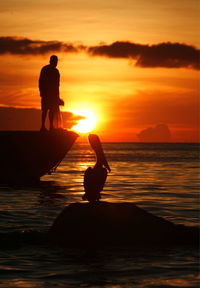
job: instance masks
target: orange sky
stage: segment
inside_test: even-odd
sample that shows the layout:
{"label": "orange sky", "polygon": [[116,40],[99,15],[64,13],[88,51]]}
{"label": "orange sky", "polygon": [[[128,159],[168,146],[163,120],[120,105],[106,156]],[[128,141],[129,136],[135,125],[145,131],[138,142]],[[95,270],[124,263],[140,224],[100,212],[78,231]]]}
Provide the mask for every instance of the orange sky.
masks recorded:
{"label": "orange sky", "polygon": [[[139,141],[138,134],[151,126],[153,130],[161,123],[171,130],[171,141],[188,142],[198,141],[199,111],[199,70],[190,53],[199,53],[200,44],[199,35],[199,5],[197,0],[188,1],[184,0],[173,1],[159,0],[149,1],[145,0],[137,1],[132,0],[104,1],[91,0],[57,1],[43,1],[7,0],[0,4],[1,15],[0,20],[1,33],[0,38],[0,57],[1,61],[0,74],[1,89],[0,106],[7,106],[29,108],[40,108],[40,100],[38,88],[38,79],[41,67],[48,64],[49,56],[55,53],[59,58],[58,68],[61,75],[60,95],[65,101],[64,111],[72,111],[87,108],[96,114],[98,122],[95,132],[99,134],[103,141]],[[32,44],[26,44],[22,48],[14,37],[28,38]],[[139,50],[138,55],[128,54],[123,49],[131,43],[131,53]],[[63,49],[52,48],[49,41],[56,41]],[[164,42],[172,44],[165,46],[166,52],[158,45]],[[45,54],[42,49],[36,49],[48,44]],[[70,44],[76,52],[71,51],[66,44]],[[169,55],[175,55],[173,61],[168,59]],[[118,40],[120,45],[110,45]],[[2,37],[11,37],[11,42]],[[176,48],[175,43],[181,44]]]}

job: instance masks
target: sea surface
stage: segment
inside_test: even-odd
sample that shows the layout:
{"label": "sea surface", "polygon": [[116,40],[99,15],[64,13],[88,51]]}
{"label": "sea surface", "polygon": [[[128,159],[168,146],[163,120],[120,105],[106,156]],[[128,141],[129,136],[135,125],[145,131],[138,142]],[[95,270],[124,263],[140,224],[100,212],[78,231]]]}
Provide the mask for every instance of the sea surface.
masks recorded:
{"label": "sea surface", "polygon": [[[95,165],[95,156],[88,143],[76,143],[57,169],[55,173],[42,177],[40,183],[27,187],[14,187],[0,186],[0,239],[4,239],[0,244],[0,287],[32,287],[36,288],[69,287],[103,287],[107,288],[152,287],[199,287],[199,252],[197,248],[189,246],[172,247],[132,248],[122,247],[98,248],[95,254],[89,254],[82,248],[65,248],[48,246],[48,243],[39,244],[38,235],[46,233],[56,217],[67,204],[82,201],[83,189],[83,174],[87,167]],[[165,218],[177,224],[182,224],[192,226],[199,226],[199,222],[200,148],[199,144],[172,144],[112,143],[103,143],[104,150],[111,168],[102,196],[102,201],[119,202],[130,202],[154,214]],[[31,239],[24,245],[22,240],[25,236]]]}

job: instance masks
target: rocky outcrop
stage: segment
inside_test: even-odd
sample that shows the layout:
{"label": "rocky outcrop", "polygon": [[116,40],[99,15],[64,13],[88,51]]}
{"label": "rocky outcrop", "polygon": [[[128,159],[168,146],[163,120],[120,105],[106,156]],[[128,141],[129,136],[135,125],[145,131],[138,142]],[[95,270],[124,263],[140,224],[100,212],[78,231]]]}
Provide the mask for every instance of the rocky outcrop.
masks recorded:
{"label": "rocky outcrop", "polygon": [[150,213],[142,209],[131,203],[119,203],[97,202],[93,204],[85,203],[74,203],[67,206],[55,220],[48,233],[49,239],[63,246],[75,245],[93,247],[91,246],[114,245],[112,244],[121,245],[183,245],[181,244],[198,245],[199,235],[199,229],[195,227],[188,227],[181,225],[176,225],[171,222]]}
{"label": "rocky outcrop", "polygon": [[19,183],[31,183],[39,180],[41,176],[54,170],[60,163],[72,146],[78,136],[75,132],[59,129],[61,130],[46,131],[42,132],[38,131],[0,131],[1,152],[0,157],[0,183],[12,184]]}

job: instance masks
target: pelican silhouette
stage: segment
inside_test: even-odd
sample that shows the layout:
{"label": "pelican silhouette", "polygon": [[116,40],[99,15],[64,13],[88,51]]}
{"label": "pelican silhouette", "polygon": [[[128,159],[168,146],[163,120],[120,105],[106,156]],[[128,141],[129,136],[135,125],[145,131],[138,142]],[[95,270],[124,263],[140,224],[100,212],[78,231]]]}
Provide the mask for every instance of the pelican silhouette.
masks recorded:
{"label": "pelican silhouette", "polygon": [[107,169],[110,173],[111,170],[104,154],[104,153],[100,140],[98,136],[94,134],[90,134],[88,137],[89,142],[96,154],[96,163],[94,167],[90,167],[85,171],[84,176],[84,185],[85,193],[83,196],[83,200],[88,200],[89,202],[93,202],[97,201],[101,198],[100,193],[103,189],[107,176]]}

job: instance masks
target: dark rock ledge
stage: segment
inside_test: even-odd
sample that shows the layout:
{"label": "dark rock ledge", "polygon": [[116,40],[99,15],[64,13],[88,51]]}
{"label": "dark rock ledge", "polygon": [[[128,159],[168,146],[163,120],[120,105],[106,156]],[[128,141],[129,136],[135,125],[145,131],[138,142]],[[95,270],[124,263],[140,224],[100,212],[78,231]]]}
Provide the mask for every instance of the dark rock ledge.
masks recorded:
{"label": "dark rock ledge", "polygon": [[93,246],[100,247],[104,245],[140,245],[144,246],[159,245],[189,245],[198,246],[199,240],[199,229],[196,227],[189,227],[182,225],[176,225],[171,222],[150,213],[142,209],[131,203],[119,203],[97,202],[93,204],[85,203],[73,203],[66,207],[55,220],[48,233],[48,239],[60,245],[68,247],[70,245],[86,246],[88,247]]}

